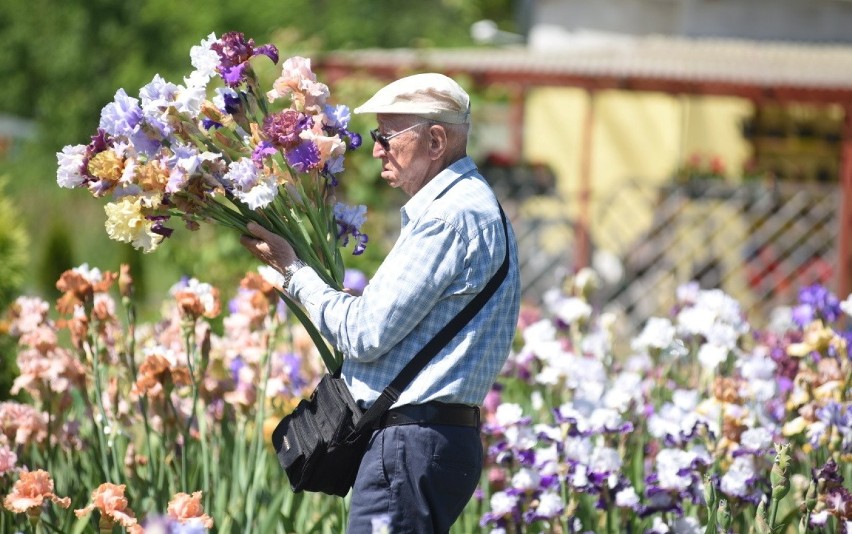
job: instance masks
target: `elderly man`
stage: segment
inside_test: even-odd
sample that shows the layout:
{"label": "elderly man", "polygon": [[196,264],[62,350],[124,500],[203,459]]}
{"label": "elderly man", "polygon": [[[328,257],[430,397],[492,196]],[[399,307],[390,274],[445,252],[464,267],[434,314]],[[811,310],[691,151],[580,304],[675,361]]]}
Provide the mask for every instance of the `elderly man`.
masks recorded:
{"label": "elderly man", "polygon": [[480,439],[478,409],[509,353],[519,311],[520,287],[514,236],[510,226],[505,232],[498,201],[466,152],[470,115],[469,97],[455,81],[438,73],[409,76],[385,86],[354,113],[376,113],[378,128],[372,131],[374,157],[382,161],[381,178],[410,197],[401,210],[402,229],[398,240],[360,297],[332,289],[312,270],[297,259],[287,241],[254,224],[241,242],[252,254],[285,274],[286,291],[301,303],[324,336],[344,353],[342,374],[355,399],[366,409],[424,345],[481,291],[502,264],[508,250],[510,264],[506,278],[480,312],[421,371],[402,394],[372,436],[353,487],[348,532],[355,533],[371,532],[372,520],[389,521],[391,532],[447,532],[470,498],[480,478],[483,452]]}

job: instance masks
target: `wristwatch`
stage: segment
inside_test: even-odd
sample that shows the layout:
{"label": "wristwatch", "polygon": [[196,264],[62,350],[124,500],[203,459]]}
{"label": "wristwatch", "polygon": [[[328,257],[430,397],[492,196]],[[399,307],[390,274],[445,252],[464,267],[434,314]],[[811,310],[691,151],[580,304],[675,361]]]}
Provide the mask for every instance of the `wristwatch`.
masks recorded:
{"label": "wristwatch", "polygon": [[290,282],[294,274],[300,269],[307,266],[305,262],[299,259],[298,258],[286,267],[283,274],[283,281],[282,286],[285,291],[289,289]]}

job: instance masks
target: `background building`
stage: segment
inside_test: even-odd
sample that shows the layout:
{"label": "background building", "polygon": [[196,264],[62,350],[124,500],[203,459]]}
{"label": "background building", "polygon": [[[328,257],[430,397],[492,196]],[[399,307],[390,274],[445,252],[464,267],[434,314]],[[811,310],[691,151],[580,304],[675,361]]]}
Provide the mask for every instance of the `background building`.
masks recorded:
{"label": "background building", "polygon": [[[535,1],[522,40],[496,30],[480,32],[480,38],[500,45],[448,50],[366,50],[326,54],[319,62],[332,78],[360,72],[385,78],[434,69],[457,76],[474,89],[501,89],[502,98],[476,108],[476,156],[501,190],[529,192],[519,207],[529,250],[554,252],[530,260],[526,273],[529,296],[550,285],[559,266],[595,265],[608,282],[602,298],[640,318],[669,309],[676,285],[695,278],[705,287],[722,287],[759,315],[777,303],[794,301],[797,287],[814,282],[826,283],[843,295],[849,292],[852,267],[850,244],[852,181],[852,128],[849,121],[852,98],[852,47],[842,44],[844,20],[852,19],[852,6],[844,2],[747,2],[647,0],[575,1]],[[542,168],[555,178],[540,191],[530,191],[529,183],[538,184]]]}

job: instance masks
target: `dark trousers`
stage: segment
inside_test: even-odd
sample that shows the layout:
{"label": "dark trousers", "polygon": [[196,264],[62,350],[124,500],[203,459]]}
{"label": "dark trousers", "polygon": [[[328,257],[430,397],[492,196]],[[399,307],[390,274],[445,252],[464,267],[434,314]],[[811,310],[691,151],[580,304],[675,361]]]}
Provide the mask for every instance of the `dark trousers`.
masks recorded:
{"label": "dark trousers", "polygon": [[447,533],[466,505],[478,484],[482,468],[483,452],[478,429],[473,427],[410,424],[389,427],[375,431],[359,469],[352,492],[349,522],[347,532],[351,534],[371,534],[375,524],[387,524],[391,534],[410,533]]}

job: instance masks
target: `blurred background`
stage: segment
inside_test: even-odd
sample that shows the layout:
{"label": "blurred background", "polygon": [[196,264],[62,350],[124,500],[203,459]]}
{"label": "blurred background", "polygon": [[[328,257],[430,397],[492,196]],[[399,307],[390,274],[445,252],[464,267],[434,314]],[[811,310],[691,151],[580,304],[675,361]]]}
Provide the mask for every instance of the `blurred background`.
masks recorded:
{"label": "blurred background", "polygon": [[[101,110],[121,87],[132,97],[157,74],[178,84],[191,69],[188,50],[212,32],[241,31],[259,43],[275,43],[283,58],[299,55],[311,58],[319,79],[331,86],[332,102],[356,107],[387,81],[416,72],[439,71],[455,77],[472,95],[474,120],[470,152],[506,207],[520,240],[525,299],[536,302],[567,273],[591,265],[601,276],[598,306],[620,310],[635,324],[671,308],[677,285],[696,279],[704,289],[719,287],[741,302],[753,325],[762,324],[775,304],[792,304],[799,287],[821,282],[845,298],[852,281],[852,4],[842,0],[427,0],[415,2],[291,0],[219,1],[1,0],[0,9],[0,173],[0,310],[21,293],[56,298],[55,281],[64,270],[83,264],[117,272],[120,262],[133,265],[143,307],[156,305],[181,275],[194,276],[228,291],[254,263],[230,232],[180,229],[156,253],[146,256],[105,236],[103,203],[83,191],[60,189],[56,184],[56,154],[64,145],[86,143],[97,127]],[[363,256],[345,256],[348,266],[371,274],[396,238],[403,196],[380,181],[369,141],[348,162],[339,197],[368,206],[369,247]],[[261,83],[268,86],[278,74],[279,67],[257,60]],[[369,139],[370,118],[353,116],[353,129]]]}

